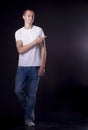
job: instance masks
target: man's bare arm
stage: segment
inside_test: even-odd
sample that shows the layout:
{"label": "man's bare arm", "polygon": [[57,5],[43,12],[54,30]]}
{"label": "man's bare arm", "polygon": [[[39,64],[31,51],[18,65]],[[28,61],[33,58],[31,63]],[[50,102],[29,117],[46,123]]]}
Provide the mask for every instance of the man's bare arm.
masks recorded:
{"label": "man's bare arm", "polygon": [[45,72],[46,59],[46,47],[45,42],[43,42],[40,44],[41,54],[41,64],[39,68],[38,75],[40,76],[44,76]]}
{"label": "man's bare arm", "polygon": [[37,38],[32,42],[24,46],[23,45],[22,41],[20,40],[16,42],[16,45],[18,53],[20,54],[24,53],[28,51],[34,46],[37,44],[41,44],[45,38],[46,37],[39,37]]}
{"label": "man's bare arm", "polygon": [[45,68],[46,62],[46,47],[45,42],[43,42],[40,44],[41,52],[41,66],[39,67]]}

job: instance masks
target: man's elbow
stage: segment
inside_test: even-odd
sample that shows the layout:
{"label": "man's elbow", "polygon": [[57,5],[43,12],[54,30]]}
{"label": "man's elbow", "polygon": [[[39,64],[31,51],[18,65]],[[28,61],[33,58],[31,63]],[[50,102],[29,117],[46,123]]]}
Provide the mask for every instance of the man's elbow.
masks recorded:
{"label": "man's elbow", "polygon": [[18,53],[20,54],[24,54],[23,53],[22,49],[18,49]]}

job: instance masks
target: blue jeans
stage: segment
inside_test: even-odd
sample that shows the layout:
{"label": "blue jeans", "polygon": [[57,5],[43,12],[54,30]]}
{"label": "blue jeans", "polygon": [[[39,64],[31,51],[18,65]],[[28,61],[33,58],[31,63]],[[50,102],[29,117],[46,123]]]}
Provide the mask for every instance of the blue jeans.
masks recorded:
{"label": "blue jeans", "polygon": [[[36,94],[39,82],[38,69],[40,67],[26,67],[18,66],[16,74],[15,83],[15,93],[19,100],[21,104],[25,111],[25,115],[24,118],[26,119],[30,119],[34,120],[35,119],[34,110],[35,105],[36,101]],[[27,88],[27,89],[24,88],[28,87]]]}

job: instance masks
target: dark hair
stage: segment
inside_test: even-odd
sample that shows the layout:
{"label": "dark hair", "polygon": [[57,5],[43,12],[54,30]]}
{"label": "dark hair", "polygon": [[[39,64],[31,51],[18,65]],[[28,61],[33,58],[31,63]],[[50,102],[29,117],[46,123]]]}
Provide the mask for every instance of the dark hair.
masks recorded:
{"label": "dark hair", "polygon": [[35,14],[34,11],[31,9],[26,9],[23,11],[23,15],[25,15],[26,12],[29,11],[33,12],[35,16]]}

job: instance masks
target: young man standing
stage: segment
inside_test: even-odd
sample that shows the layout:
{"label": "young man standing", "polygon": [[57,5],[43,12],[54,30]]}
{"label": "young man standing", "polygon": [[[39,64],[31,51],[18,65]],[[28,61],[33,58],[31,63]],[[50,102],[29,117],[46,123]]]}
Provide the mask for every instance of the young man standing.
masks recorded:
{"label": "young man standing", "polygon": [[[33,10],[28,9],[23,12],[23,14],[24,26],[16,31],[15,34],[16,47],[19,55],[18,61],[18,65],[16,74],[15,83],[15,93],[19,100],[21,104],[25,111],[24,120],[25,118],[25,125],[29,126],[35,126],[34,119],[35,121],[34,109],[36,101],[36,94],[39,82],[40,77],[43,76],[44,76],[45,71],[46,57],[46,48],[45,41],[46,35],[45,37],[44,32],[42,28],[34,25],[33,24],[35,16],[35,14]],[[24,88],[26,87],[27,85],[27,88],[28,92],[26,93]]]}

